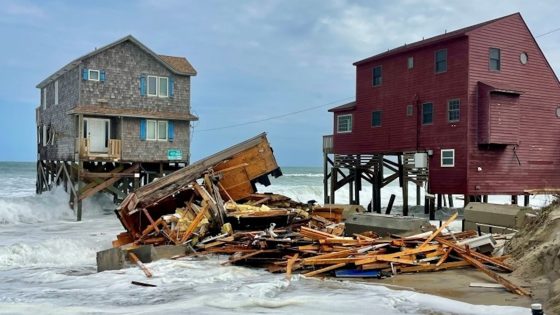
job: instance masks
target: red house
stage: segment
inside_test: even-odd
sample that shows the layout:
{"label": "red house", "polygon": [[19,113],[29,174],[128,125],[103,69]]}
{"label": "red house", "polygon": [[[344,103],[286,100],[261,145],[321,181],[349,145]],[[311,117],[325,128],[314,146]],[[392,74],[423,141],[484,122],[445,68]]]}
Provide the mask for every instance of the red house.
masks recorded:
{"label": "red house", "polygon": [[[385,165],[394,167],[397,178],[406,183],[407,176],[414,182],[413,171],[406,173],[406,154],[425,153],[428,192],[432,194],[463,194],[470,198],[488,195],[522,195],[551,191],[560,188],[560,84],[557,77],[520,14],[517,13],[393,49],[354,63],[356,67],[356,101],[330,110],[334,115],[334,128],[332,146],[324,153],[334,153],[333,168],[345,168],[350,164],[339,163],[349,157],[361,157],[362,163],[358,162],[358,172],[368,172],[367,168],[374,164],[363,161],[363,156],[380,157],[393,154],[399,157],[398,164],[385,160]],[[361,187],[361,179],[365,178],[380,190],[387,178],[380,172],[372,172],[367,176],[357,174],[353,179],[339,180],[326,173],[325,196],[329,179],[331,182],[330,201],[334,201],[334,191],[349,182],[357,192]],[[422,155],[416,154],[416,171],[422,163]]]}

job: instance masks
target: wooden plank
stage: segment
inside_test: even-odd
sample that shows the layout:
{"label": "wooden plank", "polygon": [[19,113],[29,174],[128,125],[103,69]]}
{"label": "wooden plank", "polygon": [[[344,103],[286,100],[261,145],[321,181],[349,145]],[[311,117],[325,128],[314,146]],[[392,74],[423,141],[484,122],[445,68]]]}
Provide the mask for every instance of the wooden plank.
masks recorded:
{"label": "wooden plank", "polygon": [[184,234],[179,243],[183,243],[188,240],[189,236],[190,237],[204,217],[205,213],[208,209],[209,207],[207,202],[203,207],[197,214],[195,218],[191,222]]}
{"label": "wooden plank", "polygon": [[330,271],[346,266],[346,263],[340,263],[338,264],[337,264],[326,267],[313,271],[303,274],[305,276],[310,277],[314,276]]}
{"label": "wooden plank", "polygon": [[444,253],[436,264],[437,268],[438,267],[444,263],[448,258],[452,250],[451,248],[447,248],[449,249],[444,249],[445,253]]}
{"label": "wooden plank", "polygon": [[524,296],[532,296],[529,292],[522,288],[514,284],[508,280],[496,273],[487,268],[486,266],[465,252],[457,252],[458,255],[466,261],[480,270],[493,279],[498,283],[503,285],[508,291]]}
{"label": "wooden plank", "polygon": [[[79,200],[80,201],[91,196],[96,193],[101,191],[115,183],[120,180],[120,176],[115,178],[111,178],[96,186],[85,191],[80,193]],[[138,170],[139,168],[139,164],[133,164],[132,166],[123,171],[123,173],[132,173]]]}
{"label": "wooden plank", "polygon": [[390,264],[385,262],[381,263],[375,263],[365,264],[361,266],[361,269],[364,270],[368,270],[383,269],[390,268]]}
{"label": "wooden plank", "polygon": [[409,255],[427,252],[437,250],[439,247],[439,245],[426,245],[428,246],[414,248],[412,249],[407,249],[399,252],[388,254],[379,255],[374,257],[356,261],[355,265],[362,265],[375,262],[378,261],[378,257],[380,256],[384,259],[396,258]]}
{"label": "wooden plank", "polygon": [[456,219],[458,215],[458,212],[456,212],[447,220],[435,231],[419,246],[421,247],[425,246],[443,231],[443,229],[444,229]]}
{"label": "wooden plank", "polygon": [[[507,264],[502,261],[498,260],[477,252],[471,251],[470,255],[484,262],[492,264],[497,266],[507,271],[512,272],[513,268]],[[436,236],[436,241],[449,247],[453,248],[455,252],[460,253],[465,253],[467,250],[458,245],[452,242]]]}
{"label": "wooden plank", "polygon": [[288,259],[286,270],[286,278],[287,280],[291,280],[291,276],[293,267],[299,256],[299,253],[295,253],[292,257]]}
{"label": "wooden plank", "polygon": [[151,272],[138,258],[133,252],[128,252],[128,254],[130,258],[145,274],[148,278],[152,277],[152,273]]}

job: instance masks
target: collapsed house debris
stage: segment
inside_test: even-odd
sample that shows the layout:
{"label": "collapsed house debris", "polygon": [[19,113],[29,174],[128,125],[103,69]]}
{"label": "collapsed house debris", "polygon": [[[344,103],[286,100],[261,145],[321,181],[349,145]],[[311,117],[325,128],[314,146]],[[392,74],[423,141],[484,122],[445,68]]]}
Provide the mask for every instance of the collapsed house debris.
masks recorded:
{"label": "collapsed house debris", "polygon": [[457,217],[457,212],[437,228],[417,230],[424,222],[414,223],[416,234],[407,236],[388,230],[355,231],[345,228],[345,220],[362,210],[334,205],[316,206],[312,203],[302,204],[282,195],[257,193],[255,183],[269,184],[268,175],[280,176],[281,172],[264,133],[253,138],[215,154],[136,190],[125,199],[115,212],[126,230],[113,243],[113,249],[98,253],[98,269],[103,270],[99,265],[110,260],[112,254],[121,265],[126,258],[138,265],[149,278],[152,274],[142,262],[149,262],[155,258],[164,257],[176,259],[187,256],[209,254],[221,254],[232,255],[224,264],[231,264],[263,267],[272,272],[285,272],[288,280],[295,271],[309,277],[330,274],[342,278],[379,278],[401,274],[471,267],[477,268],[508,290],[519,295],[531,295],[527,290],[513,283],[497,272],[513,272],[512,267],[504,261],[508,256],[491,257],[487,246],[496,243],[491,237],[479,237],[476,231],[452,232],[447,228]]}

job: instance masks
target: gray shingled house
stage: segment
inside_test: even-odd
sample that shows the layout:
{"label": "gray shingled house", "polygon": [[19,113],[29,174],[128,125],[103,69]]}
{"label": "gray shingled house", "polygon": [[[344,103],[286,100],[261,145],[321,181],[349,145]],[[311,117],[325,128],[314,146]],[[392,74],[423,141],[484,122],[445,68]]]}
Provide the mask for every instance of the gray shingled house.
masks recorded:
{"label": "gray shingled house", "polygon": [[40,193],[62,183],[71,193],[70,206],[78,205],[78,216],[82,215],[80,201],[100,191],[112,192],[116,200],[122,199],[130,190],[189,163],[191,122],[199,119],[191,114],[190,97],[190,78],[197,73],[186,58],[161,55],[157,54],[130,35],[95,50],[69,63],[39,83],[41,101],[36,111],[38,146],[38,163],[37,192]]}

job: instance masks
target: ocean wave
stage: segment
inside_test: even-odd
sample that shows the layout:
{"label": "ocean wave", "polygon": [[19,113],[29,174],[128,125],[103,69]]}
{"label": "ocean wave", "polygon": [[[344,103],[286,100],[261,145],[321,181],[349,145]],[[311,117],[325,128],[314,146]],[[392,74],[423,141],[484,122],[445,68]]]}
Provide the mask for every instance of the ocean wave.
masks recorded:
{"label": "ocean wave", "polygon": [[44,193],[41,195],[36,195],[20,197],[0,197],[0,224],[29,223],[33,223],[73,217],[73,212],[68,205],[68,195],[62,190],[56,190]]}
{"label": "ocean wave", "polygon": [[0,247],[0,270],[5,269],[40,266],[45,267],[51,266],[56,267],[62,267],[92,265],[95,261],[96,249],[89,247],[88,241],[82,240],[55,238],[36,243],[17,243],[7,246]]}
{"label": "ocean wave", "polygon": [[[51,191],[45,192],[40,195],[35,195],[19,197],[0,197],[0,224],[34,223],[58,220],[71,220],[75,219],[75,214],[69,205],[69,194],[65,192],[62,188],[59,187]],[[98,217],[106,213],[106,209],[114,209],[115,206],[108,196],[104,194],[98,194],[83,201],[84,218]]]}

